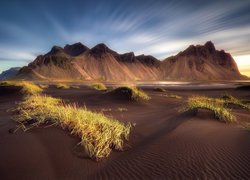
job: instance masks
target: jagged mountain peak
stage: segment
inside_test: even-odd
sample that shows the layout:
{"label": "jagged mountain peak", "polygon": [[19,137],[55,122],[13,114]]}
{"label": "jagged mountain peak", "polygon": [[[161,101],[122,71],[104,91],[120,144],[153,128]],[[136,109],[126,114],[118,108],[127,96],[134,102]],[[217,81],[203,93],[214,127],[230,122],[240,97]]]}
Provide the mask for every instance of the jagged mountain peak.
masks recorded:
{"label": "jagged mountain peak", "polygon": [[77,56],[83,53],[89,49],[88,47],[84,45],[80,42],[76,43],[70,45],[68,44],[64,46],[64,51],[68,54],[72,56]]}
{"label": "jagged mountain peak", "polygon": [[214,45],[210,40],[203,45],[195,45],[197,46],[191,45],[185,50],[179,53],[175,56],[170,56],[172,57],[166,58],[162,63],[165,64],[164,69],[167,69],[166,74],[167,78],[183,79],[198,80],[209,80],[228,79],[226,80],[233,79],[242,79],[246,78],[242,76],[239,71],[236,63],[230,54],[225,52],[224,50],[216,50]]}
{"label": "jagged mountain peak", "polygon": [[204,45],[191,45],[186,49],[178,54],[178,55],[183,56],[208,56],[215,53],[216,51],[216,49],[214,45],[211,41],[207,41]]}
{"label": "jagged mountain peak", "polygon": [[134,51],[133,53],[132,51],[127,53],[121,54],[124,55],[134,57],[135,57]]}
{"label": "jagged mountain peak", "polygon": [[59,53],[64,52],[63,48],[59,46],[53,46],[48,54],[49,55],[53,55]]}
{"label": "jagged mountain peak", "polygon": [[106,44],[102,43],[98,44],[91,49],[90,48],[90,53],[95,56],[101,56],[101,55],[106,53],[117,54],[117,53],[109,48]]}
{"label": "jagged mountain peak", "polygon": [[208,41],[203,45],[206,47],[211,49],[215,49],[214,43],[212,41]]}
{"label": "jagged mountain peak", "polygon": [[155,66],[159,66],[160,65],[160,61],[156,58],[150,55],[146,55],[142,54],[137,56],[136,55],[136,59],[137,59],[142,63],[149,65]]}
{"label": "jagged mountain peak", "polygon": [[206,42],[204,46],[206,50],[207,49],[210,53],[214,53],[216,50],[216,49],[214,45],[211,41],[207,41],[209,42]]}
{"label": "jagged mountain peak", "polygon": [[74,79],[99,79],[119,81],[124,81],[128,80],[132,81],[137,80],[222,80],[245,79],[238,70],[237,65],[231,55],[222,50],[220,51],[216,50],[214,45],[210,40],[203,45],[191,45],[185,50],[174,56],[167,58],[163,61],[161,61],[150,55],[144,55],[144,54],[136,56],[133,52],[119,54],[111,49],[103,43],[98,44],[90,49],[82,44],[78,43],[67,45],[63,48],[58,46],[54,46],[49,53],[39,56],[31,63],[27,67],[32,71],[19,71],[22,78],[26,76],[31,77],[28,75],[34,73],[40,77]]}
{"label": "jagged mountain peak", "polygon": [[135,60],[135,56],[134,52],[129,52],[127,53],[121,54],[120,57],[121,61],[126,62],[134,62]]}

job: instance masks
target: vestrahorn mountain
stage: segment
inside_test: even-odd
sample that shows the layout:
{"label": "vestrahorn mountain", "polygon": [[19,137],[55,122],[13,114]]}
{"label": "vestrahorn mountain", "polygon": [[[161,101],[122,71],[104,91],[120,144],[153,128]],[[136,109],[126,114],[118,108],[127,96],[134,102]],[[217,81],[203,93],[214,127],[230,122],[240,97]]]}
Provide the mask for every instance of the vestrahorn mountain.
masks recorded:
{"label": "vestrahorn mountain", "polygon": [[246,77],[240,74],[237,65],[231,55],[223,50],[217,51],[212,42],[208,41],[205,45],[192,45],[183,51],[174,56],[169,57],[161,61],[150,55],[141,55],[137,56],[132,52],[120,54],[112,50],[104,44],[99,44],[90,49],[86,46],[80,43],[69,45],[67,45],[63,48],[55,46],[47,54],[38,56],[35,60],[28,65],[20,69],[17,75],[17,78],[26,79],[65,79],[118,81],[154,80],[233,80],[246,79]]}

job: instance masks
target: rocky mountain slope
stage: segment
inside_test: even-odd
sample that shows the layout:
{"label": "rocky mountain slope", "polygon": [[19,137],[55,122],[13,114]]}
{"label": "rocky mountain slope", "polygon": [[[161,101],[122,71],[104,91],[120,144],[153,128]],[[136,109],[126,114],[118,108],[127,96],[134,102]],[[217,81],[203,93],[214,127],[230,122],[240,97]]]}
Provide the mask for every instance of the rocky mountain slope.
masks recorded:
{"label": "rocky mountain slope", "polygon": [[5,71],[3,71],[0,75],[0,80],[6,80],[11,78],[17,75],[17,74],[20,69],[20,67],[14,67],[9,69]]}
{"label": "rocky mountain slope", "polygon": [[244,79],[245,77],[241,75],[239,71],[236,63],[230,54],[225,52],[224,50],[219,50],[221,51],[216,50],[212,42],[210,41],[203,46],[199,45],[195,46],[192,45],[182,52],[179,53],[175,56],[170,57],[165,59],[162,63],[163,79],[176,79],[181,80],[179,79],[190,80],[231,80]]}
{"label": "rocky mountain slope", "polygon": [[220,51],[216,50],[212,42],[208,42],[203,46],[199,45],[195,46],[192,45],[175,56],[169,57],[162,61],[160,61],[152,56],[141,55],[135,56],[133,52],[122,54],[117,53],[109,48],[104,44],[99,44],[90,49],[82,44],[78,43],[71,45],[67,45],[63,48],[55,46],[47,54],[38,56],[34,61],[27,66],[22,68],[18,73],[17,77],[24,79],[68,79],[91,80],[120,81],[151,80],[225,80],[244,79],[245,77],[241,75],[236,64],[231,55],[222,50]]}

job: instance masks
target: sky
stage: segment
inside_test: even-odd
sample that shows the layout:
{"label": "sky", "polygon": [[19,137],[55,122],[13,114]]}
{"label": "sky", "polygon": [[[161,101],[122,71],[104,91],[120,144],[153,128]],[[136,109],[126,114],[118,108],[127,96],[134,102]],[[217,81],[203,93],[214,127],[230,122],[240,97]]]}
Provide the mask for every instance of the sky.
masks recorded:
{"label": "sky", "polygon": [[174,55],[183,50],[192,44],[203,44],[207,41],[211,40],[217,49],[223,49],[232,54],[237,63],[241,73],[250,76],[250,0],[211,0],[207,1],[195,0],[183,1],[185,0],[131,0],[81,0],[0,0],[0,72],[11,67],[23,66],[34,60],[37,55],[44,54],[50,50],[53,45],[58,45],[63,47],[66,44],[72,44],[77,42],[81,42],[91,48],[99,43],[105,43],[112,49],[120,53],[134,51],[136,55],[143,54],[150,54],[161,60],[169,56]]}

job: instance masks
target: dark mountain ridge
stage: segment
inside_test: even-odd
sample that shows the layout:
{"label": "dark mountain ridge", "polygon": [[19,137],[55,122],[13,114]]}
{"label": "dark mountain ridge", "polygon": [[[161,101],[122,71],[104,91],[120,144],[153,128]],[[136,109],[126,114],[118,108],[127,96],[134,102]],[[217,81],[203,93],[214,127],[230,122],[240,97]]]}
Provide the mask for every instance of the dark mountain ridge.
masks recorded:
{"label": "dark mountain ridge", "polygon": [[30,63],[27,67],[23,67],[16,76],[24,78],[47,79],[52,78],[59,79],[61,78],[68,79],[94,80],[98,79],[110,81],[124,81],[147,80],[227,80],[246,79],[246,77],[240,74],[236,63],[230,54],[225,52],[224,50],[218,51],[212,42],[209,41],[203,45],[192,45],[183,51],[174,56],[169,57],[162,61],[161,61],[150,55],[139,55],[137,56],[132,52],[121,54],[114,51],[104,44],[98,44],[91,49],[79,42],[71,45],[67,45],[63,48],[56,46],[53,47],[47,54],[38,56],[34,61]]}
{"label": "dark mountain ridge", "polygon": [[162,66],[164,70],[164,79],[174,79],[197,80],[231,80],[246,79],[247,77],[240,74],[236,63],[230,54],[225,52],[224,50],[217,50],[212,42],[208,41],[204,46],[198,45],[197,46],[191,45],[185,50],[179,53],[175,56],[170,56],[172,57],[167,58],[162,62]]}
{"label": "dark mountain ridge", "polygon": [[14,67],[9,69],[5,71],[3,71],[0,75],[0,80],[5,80],[15,77],[20,69],[20,67]]}

